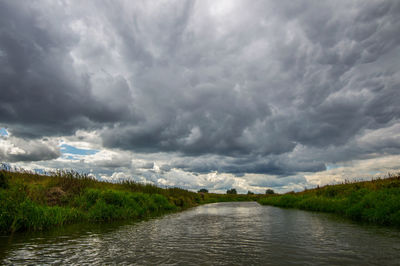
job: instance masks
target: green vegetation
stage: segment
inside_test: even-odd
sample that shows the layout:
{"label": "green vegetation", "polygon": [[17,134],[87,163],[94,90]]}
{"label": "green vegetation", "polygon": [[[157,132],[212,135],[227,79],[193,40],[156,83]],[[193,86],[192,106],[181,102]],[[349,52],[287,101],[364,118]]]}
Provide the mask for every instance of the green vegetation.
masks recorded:
{"label": "green vegetation", "polygon": [[388,178],[369,181],[357,182],[351,183],[347,182],[343,184],[335,185],[330,185],[297,193],[292,192],[281,195],[276,194],[267,196],[258,200],[259,204],[290,208],[297,208],[305,210],[335,213],[353,220],[384,225],[389,225],[400,226],[400,175],[395,175]]}
{"label": "green vegetation", "polygon": [[267,189],[266,192],[266,194],[274,194],[275,193],[274,190],[270,189]]}
{"label": "green vegetation", "polygon": [[44,230],[56,226],[78,222],[107,222],[115,220],[128,219],[135,220],[163,214],[168,212],[181,210],[201,204],[226,201],[242,201],[257,200],[256,194],[251,196],[244,195],[226,195],[210,193],[197,193],[177,188],[169,188],[165,189],[149,184],[141,184],[130,181],[118,183],[101,182],[87,175],[64,171],[49,175],[41,175],[28,172],[12,172],[0,169],[0,232],[5,233],[28,230]]}
{"label": "green vegetation", "polygon": [[235,188],[234,188],[227,190],[227,192],[225,193],[230,194],[237,194],[237,192]]}

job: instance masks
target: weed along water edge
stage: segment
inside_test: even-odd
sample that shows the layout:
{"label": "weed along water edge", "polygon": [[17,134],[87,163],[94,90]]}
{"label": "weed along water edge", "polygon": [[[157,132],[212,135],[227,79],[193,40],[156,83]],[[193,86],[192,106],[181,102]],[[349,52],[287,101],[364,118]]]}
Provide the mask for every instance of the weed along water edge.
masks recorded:
{"label": "weed along water edge", "polygon": [[42,175],[25,172],[14,172],[2,170],[0,174],[0,233],[7,234],[18,231],[38,231],[73,223],[89,222],[94,223],[121,220],[138,220],[171,212],[182,210],[206,203],[236,201],[257,201],[261,204],[282,207],[334,213],[354,220],[383,225],[400,226],[400,176],[396,175],[388,178],[369,181],[326,186],[297,193],[256,195],[250,193],[246,195],[229,194],[197,193],[178,188],[169,188],[165,189],[149,184],[141,184],[129,181],[118,183],[102,182],[94,179],[88,175],[65,171],[49,175]]}
{"label": "weed along water edge", "polygon": [[274,195],[262,198],[257,201],[261,204],[287,208],[296,208],[305,210],[334,213],[351,219],[357,221],[375,224],[400,227],[400,175],[394,175],[381,179],[381,178],[370,181],[357,182],[334,185],[330,185],[319,188],[312,189],[297,193],[287,193],[283,195]]}
{"label": "weed along water edge", "polygon": [[136,183],[129,181],[118,183],[100,182],[87,175],[66,171],[56,173],[49,176],[23,172],[12,172],[2,170],[0,174],[0,232],[7,234],[18,231],[39,231],[67,224],[83,222],[107,222],[119,220],[138,220],[167,213],[186,209],[201,204],[222,201],[233,201],[256,200],[258,196],[250,195],[221,195],[209,193],[196,193],[177,188],[164,189],[153,185]]}

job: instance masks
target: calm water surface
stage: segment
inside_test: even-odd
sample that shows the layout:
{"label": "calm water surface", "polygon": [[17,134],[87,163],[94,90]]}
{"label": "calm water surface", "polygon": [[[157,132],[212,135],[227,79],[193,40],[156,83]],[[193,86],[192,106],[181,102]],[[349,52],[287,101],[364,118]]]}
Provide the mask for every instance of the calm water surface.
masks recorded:
{"label": "calm water surface", "polygon": [[76,225],[43,233],[15,234],[11,237],[0,237],[0,264],[73,264],[77,265],[88,264],[106,264],[169,265],[400,265],[400,231],[392,228],[388,228],[360,225],[325,214],[263,206],[253,202],[242,203],[220,203],[205,205],[182,212],[134,224]]}

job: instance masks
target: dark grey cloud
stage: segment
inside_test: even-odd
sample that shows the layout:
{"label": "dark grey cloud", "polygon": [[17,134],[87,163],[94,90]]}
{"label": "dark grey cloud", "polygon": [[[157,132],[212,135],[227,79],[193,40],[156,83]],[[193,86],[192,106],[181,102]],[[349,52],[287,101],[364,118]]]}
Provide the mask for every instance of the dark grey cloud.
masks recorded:
{"label": "dark grey cloud", "polygon": [[18,138],[12,137],[0,137],[0,162],[10,162],[41,161],[50,160],[58,158],[61,154],[60,150],[56,142],[45,139],[37,140],[26,140]]}
{"label": "dark grey cloud", "polygon": [[[236,175],[234,176],[240,177],[246,174],[263,174],[267,173],[271,175],[282,176],[294,175],[299,172],[316,172],[325,170],[326,168],[324,161],[313,158],[291,158],[286,154],[281,155],[258,156],[247,155],[249,156],[231,157],[215,155],[207,155],[192,157],[185,157],[169,160],[171,161],[167,164],[161,167],[167,171],[174,168],[183,170],[187,172],[205,174],[210,172],[229,173]],[[302,153],[299,157],[309,155],[306,153]]]}
{"label": "dark grey cloud", "polygon": [[277,179],[277,178],[263,176],[263,177],[257,176],[259,177],[253,177],[249,180],[249,184],[255,186],[278,188],[286,186],[290,184],[299,184],[304,186],[302,187],[306,186],[307,182],[307,181],[304,177],[300,176],[290,176]]}
{"label": "dark grey cloud", "polygon": [[[246,173],[291,176],[301,172],[316,172],[324,170],[326,163],[400,153],[400,147],[396,145],[400,112],[400,63],[399,59],[400,45],[400,3],[396,1],[371,1],[305,1],[253,2],[171,1],[162,3],[105,1],[83,3],[79,6],[46,2],[24,3],[8,1],[0,1],[0,87],[2,96],[0,100],[0,121],[15,136],[34,138],[53,135],[66,136],[73,134],[78,129],[97,130],[104,147],[141,153],[169,153],[173,158],[161,167],[166,173],[178,168],[192,173],[225,172],[240,176]],[[131,162],[118,158],[109,167],[127,166]],[[143,168],[153,168],[152,162]]]}
{"label": "dark grey cloud", "polygon": [[[362,5],[343,3],[332,9],[330,3],[318,3],[304,2],[295,12],[292,6],[279,6],[274,22],[276,27],[271,49],[274,53],[263,54],[262,49],[253,53],[260,53],[261,57],[249,62],[242,61],[250,47],[263,40],[262,35],[270,33],[258,24],[249,30],[251,37],[246,39],[242,28],[231,30],[224,39],[202,39],[202,34],[192,30],[181,31],[179,38],[172,36],[184,51],[187,44],[204,60],[204,65],[185,60],[179,52],[172,53],[167,45],[161,62],[154,60],[152,66],[145,69],[146,73],[136,73],[134,78],[144,100],[155,109],[149,108],[151,121],[135,127],[113,129],[104,133],[105,145],[133,149],[140,151],[172,150],[190,154],[213,153],[230,155],[255,153],[264,154],[279,154],[292,151],[297,143],[309,146],[325,147],[331,145],[344,145],[365,128],[378,128],[394,119],[398,119],[399,111],[393,101],[399,99],[398,88],[398,73],[392,71],[386,58],[395,56],[399,45],[398,22],[396,18],[398,4],[392,2],[386,3],[376,11],[378,3],[372,3]],[[257,10],[250,10],[263,19],[268,20],[270,6],[257,6]],[[197,42],[208,42],[204,45],[210,49],[198,51],[188,37],[197,34]],[[371,73],[385,76],[372,87],[367,87],[364,83],[371,80]],[[376,93],[377,86],[385,87],[384,92]],[[278,68],[280,73],[268,74]],[[178,65],[171,64],[175,60],[182,63]],[[231,42],[237,44],[229,48]],[[203,68],[210,67],[212,71]],[[271,112],[272,107],[277,112]]]}
{"label": "dark grey cloud", "polygon": [[[97,123],[116,122],[129,113],[125,108],[114,109],[107,104],[110,100],[100,101],[93,95],[91,85],[90,73],[77,73],[74,68],[73,58],[70,56],[71,48],[79,42],[79,37],[68,28],[69,21],[61,6],[41,6],[45,2],[28,3],[9,1],[0,1],[0,81],[1,92],[0,107],[0,121],[9,125],[12,133],[19,136],[30,137],[40,137],[48,135],[65,135],[72,134],[76,129],[93,127]],[[116,80],[114,84],[109,84],[108,89],[115,89],[118,93],[119,87],[124,86],[124,82]],[[120,102],[114,105],[120,106]]]}

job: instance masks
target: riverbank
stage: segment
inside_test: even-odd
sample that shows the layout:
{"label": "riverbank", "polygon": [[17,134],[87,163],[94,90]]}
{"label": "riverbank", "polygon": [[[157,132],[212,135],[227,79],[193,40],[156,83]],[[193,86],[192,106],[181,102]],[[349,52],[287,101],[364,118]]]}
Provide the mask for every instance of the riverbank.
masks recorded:
{"label": "riverbank", "polygon": [[0,232],[5,233],[29,230],[33,231],[44,230],[56,226],[79,222],[107,222],[126,219],[137,220],[185,209],[201,204],[228,201],[246,201],[258,199],[253,195],[233,195],[206,193],[197,193],[178,188],[168,188],[164,189],[150,184],[141,184],[130,181],[115,183],[98,181],[88,175],[65,171],[49,175],[41,175],[28,172],[13,172],[1,170],[0,175]]}
{"label": "riverbank", "polygon": [[258,200],[259,204],[288,208],[296,208],[304,210],[316,211],[334,213],[351,219],[357,221],[383,225],[400,226],[400,175],[398,174],[387,178],[381,179],[377,179],[370,181],[357,182],[334,185],[328,185],[323,187],[307,190],[297,193],[288,193],[281,195],[272,195]]}

